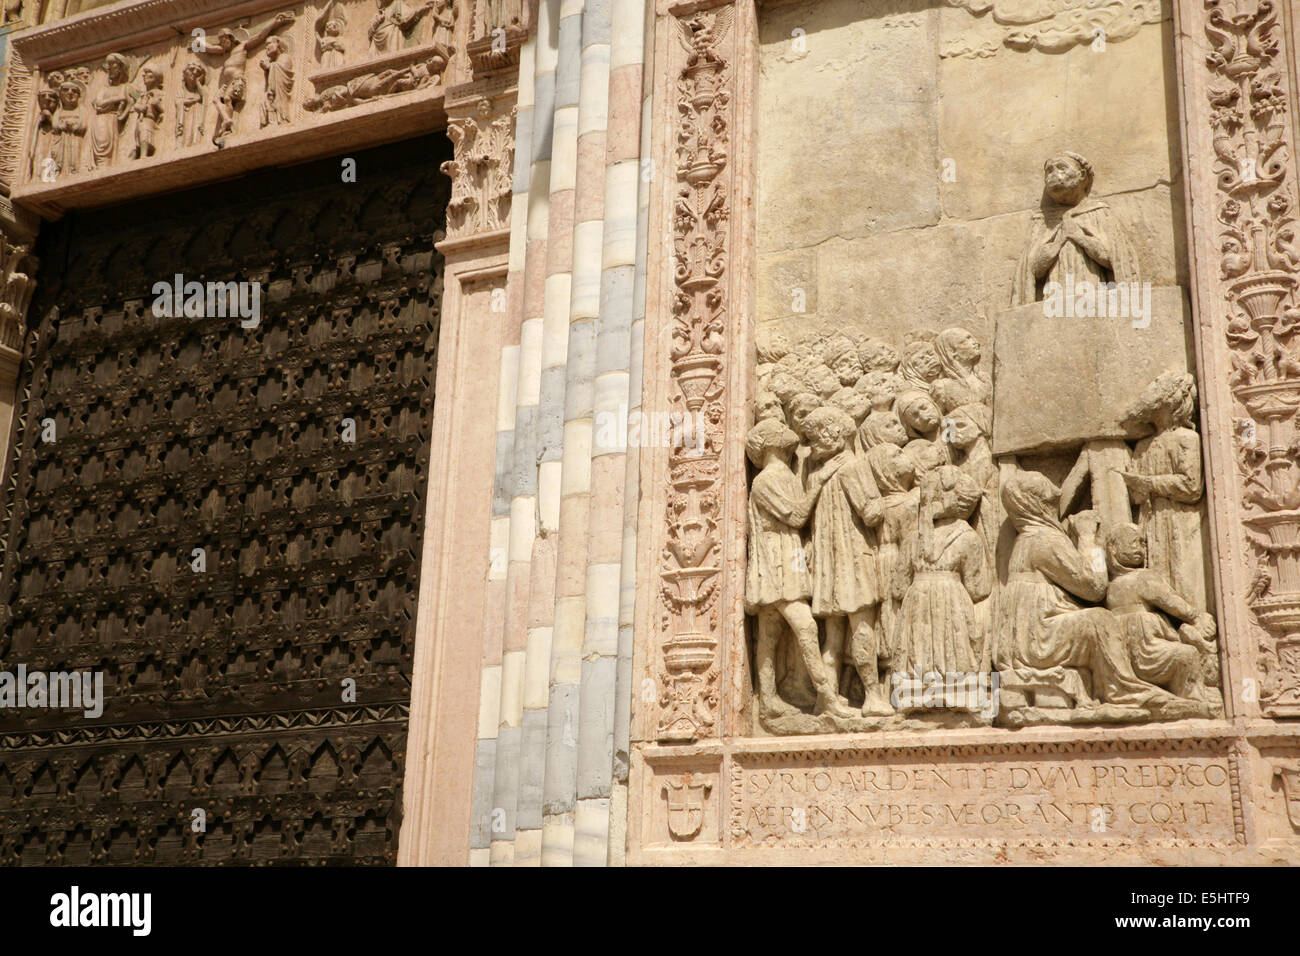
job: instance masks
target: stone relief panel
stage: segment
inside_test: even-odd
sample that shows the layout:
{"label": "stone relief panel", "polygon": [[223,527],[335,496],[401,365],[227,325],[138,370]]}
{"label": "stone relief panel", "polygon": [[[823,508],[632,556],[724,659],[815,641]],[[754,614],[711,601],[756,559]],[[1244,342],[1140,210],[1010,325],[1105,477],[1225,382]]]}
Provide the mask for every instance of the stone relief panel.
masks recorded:
{"label": "stone relief panel", "polygon": [[[1000,158],[1006,169],[965,164],[985,152],[995,117],[952,117],[942,105],[950,89],[1007,81],[1000,67],[951,64],[939,53],[952,21],[941,11],[834,26],[806,10],[775,9],[764,28],[759,120],[806,114],[800,92],[827,83],[852,96],[860,84],[837,57],[887,30],[894,49],[869,55],[888,62],[916,48],[908,83],[921,89],[920,101],[904,90],[878,96],[881,118],[809,120],[832,141],[826,177],[803,186],[786,159],[762,152],[759,162],[757,370],[752,405],[754,424],[744,439],[750,466],[745,608],[750,618],[755,729],[776,735],[983,725],[1118,724],[1224,715],[1217,625],[1209,586],[1200,429],[1184,265],[1175,235],[1181,204],[1162,188],[1160,166],[1177,134],[1168,131],[1164,109],[1150,111],[1159,134],[1136,133],[1137,145],[1119,142],[1094,101],[1111,97],[1105,69],[1125,69],[1126,88],[1152,69],[1150,62],[1112,60],[1103,68],[1092,48],[1075,48],[1053,64],[1048,89],[1059,87],[1064,69],[1083,77],[1065,118],[1035,101],[1021,117],[1028,129],[1010,137],[1050,144],[1036,147],[1039,172],[1009,193],[1008,171],[1024,169],[1025,156]],[[1043,24],[1042,42],[1011,43],[1038,69],[1045,54],[1074,47],[1088,38],[1081,4],[1077,11],[1028,4],[963,5],[1000,23]],[[1163,86],[1160,7],[1113,3],[1114,38],[1131,39],[1157,59],[1150,81]],[[902,123],[939,131],[891,153],[888,129]],[[795,22],[806,23],[807,40],[801,51],[785,41]],[[1063,126],[1081,146],[1061,151]]]}
{"label": "stone relief panel", "polygon": [[152,158],[175,160],[323,122],[318,117],[382,99],[437,87],[452,55],[455,9],[449,0],[419,3],[408,0],[330,0],[324,3],[295,5],[230,22],[183,21],[176,39],[137,49],[122,49],[92,61],[34,70],[24,112],[30,111],[17,170],[18,185],[64,185],[73,177],[113,173]]}

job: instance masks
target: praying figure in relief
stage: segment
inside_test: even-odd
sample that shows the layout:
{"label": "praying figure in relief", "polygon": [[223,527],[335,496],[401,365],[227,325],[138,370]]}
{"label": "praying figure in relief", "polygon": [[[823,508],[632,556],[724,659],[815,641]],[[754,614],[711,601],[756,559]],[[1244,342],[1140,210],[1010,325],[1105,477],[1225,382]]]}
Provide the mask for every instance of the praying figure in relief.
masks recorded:
{"label": "praying figure in relief", "polygon": [[1089,197],[1093,185],[1094,173],[1091,164],[1079,154],[1065,151],[1048,159],[1044,166],[1045,201],[1042,211],[1034,215],[1026,244],[1017,270],[1012,305],[1022,305],[1043,299],[1043,286],[1054,283],[1066,288],[1083,283],[1134,282],[1138,277],[1136,253],[1122,225],[1106,203]]}

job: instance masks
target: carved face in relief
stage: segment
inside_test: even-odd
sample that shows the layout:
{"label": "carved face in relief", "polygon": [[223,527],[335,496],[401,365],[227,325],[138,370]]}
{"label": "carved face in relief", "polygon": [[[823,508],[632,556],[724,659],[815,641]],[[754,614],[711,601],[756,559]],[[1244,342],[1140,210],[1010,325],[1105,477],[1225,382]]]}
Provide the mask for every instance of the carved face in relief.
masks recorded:
{"label": "carved face in relief", "polygon": [[153,67],[145,66],[141,72],[141,80],[142,84],[145,89],[153,89],[161,86],[161,76]]}
{"label": "carved face in relief", "polygon": [[900,396],[897,402],[898,416],[913,433],[920,435],[930,434],[938,428],[942,416],[936,403],[926,394],[918,391]]}
{"label": "carved face in relief", "polygon": [[266,41],[267,57],[272,61],[277,60],[284,50],[283,44],[279,37],[273,36]]}
{"label": "carved face in relief", "polygon": [[1091,183],[1089,172],[1079,161],[1070,156],[1063,154],[1049,158],[1044,167],[1044,179],[1046,191],[1053,201],[1063,205],[1074,205],[1081,201],[1087,193]]}
{"label": "carved face in relief", "polygon": [[332,37],[337,37],[342,34],[344,25],[339,19],[330,19],[325,26],[325,34]]}
{"label": "carved face in relief", "polygon": [[965,329],[961,329],[953,335],[952,342],[955,356],[962,364],[972,368],[979,362],[981,355],[981,348],[979,342],[972,333]]}
{"label": "carved face in relief", "polygon": [[196,63],[191,63],[185,67],[182,75],[185,88],[190,91],[196,91],[203,81],[205,77],[205,72],[202,66]]}
{"label": "carved face in relief", "polygon": [[904,357],[900,370],[905,376],[913,381],[934,382],[939,376],[942,369],[941,363],[932,345],[924,342],[918,342],[908,346],[905,350]]}
{"label": "carved face in relief", "polygon": [[220,48],[227,53],[231,52],[238,45],[238,41],[233,31],[227,29],[219,32],[217,42]]}
{"label": "carved face in relief", "polygon": [[897,369],[899,362],[899,356],[897,350],[890,344],[880,339],[868,338],[862,342],[858,351],[861,364],[866,371],[893,372]]}
{"label": "carved face in relief", "polygon": [[51,114],[58,108],[59,102],[59,94],[53,90],[42,90],[38,92],[38,107],[42,113]]}
{"label": "carved face in relief", "polygon": [[832,457],[845,449],[848,437],[853,433],[854,427],[852,419],[845,411],[832,406],[823,406],[806,417],[805,424],[814,459],[822,460]]}
{"label": "carved face in relief", "polygon": [[863,369],[852,341],[843,336],[836,336],[826,343],[822,352],[823,363],[837,376],[840,385],[851,386],[861,377]]}
{"label": "carved face in relief", "polygon": [[107,58],[104,63],[103,68],[107,74],[110,84],[115,85],[119,85],[125,82],[127,78],[127,65],[124,59],[116,54]]}
{"label": "carved face in relief", "polygon": [[59,99],[63,109],[72,110],[79,107],[82,94],[80,86],[71,82],[65,82],[59,88]]}
{"label": "carved face in relief", "polygon": [[1114,571],[1131,570],[1145,566],[1147,553],[1145,536],[1139,526],[1129,523],[1116,525],[1107,535],[1106,552]]}
{"label": "carved face in relief", "polygon": [[790,412],[792,423],[796,431],[806,439],[811,440],[811,437],[807,431],[807,418],[823,404],[819,396],[809,393],[798,393],[790,400]]}

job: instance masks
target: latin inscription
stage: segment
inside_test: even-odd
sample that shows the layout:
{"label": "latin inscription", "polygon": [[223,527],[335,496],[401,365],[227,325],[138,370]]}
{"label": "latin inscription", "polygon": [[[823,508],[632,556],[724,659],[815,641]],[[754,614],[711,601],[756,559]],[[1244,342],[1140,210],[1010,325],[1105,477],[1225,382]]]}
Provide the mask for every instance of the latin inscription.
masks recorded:
{"label": "latin inscription", "polygon": [[744,831],[735,835],[743,844],[803,846],[950,840],[1029,843],[1186,841],[1199,842],[1234,842],[1233,787],[1227,756],[1126,754],[1028,762],[1023,759],[986,757],[976,763],[947,758],[931,764],[912,762],[793,764],[777,763],[743,767],[739,814],[732,817]]}

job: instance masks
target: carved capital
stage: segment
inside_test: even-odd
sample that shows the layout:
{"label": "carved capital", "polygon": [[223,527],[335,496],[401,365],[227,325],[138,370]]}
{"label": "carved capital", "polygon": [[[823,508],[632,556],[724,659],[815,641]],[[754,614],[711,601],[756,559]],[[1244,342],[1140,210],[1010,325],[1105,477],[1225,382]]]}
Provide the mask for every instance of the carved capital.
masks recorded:
{"label": "carved capital", "polygon": [[35,288],[35,279],[38,262],[32,251],[38,223],[35,218],[14,207],[8,199],[0,197],[0,351],[0,386],[8,387],[13,384],[27,329],[26,316]]}
{"label": "carved capital", "polygon": [[508,229],[510,224],[516,107],[511,96],[497,98],[487,95],[475,95],[457,104],[448,104],[448,134],[454,146],[453,159],[442,164],[442,171],[452,179],[452,196],[448,208],[447,240],[456,241]]}

